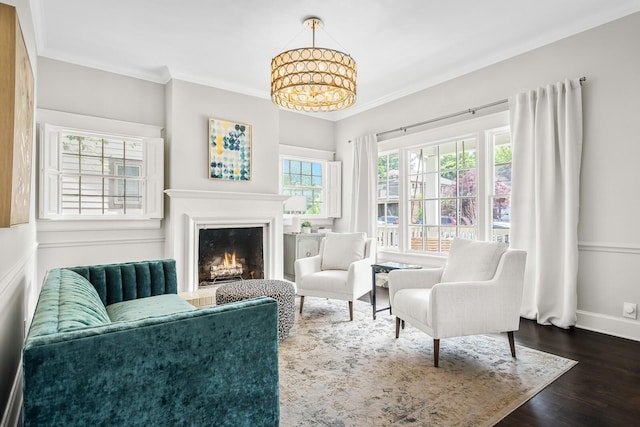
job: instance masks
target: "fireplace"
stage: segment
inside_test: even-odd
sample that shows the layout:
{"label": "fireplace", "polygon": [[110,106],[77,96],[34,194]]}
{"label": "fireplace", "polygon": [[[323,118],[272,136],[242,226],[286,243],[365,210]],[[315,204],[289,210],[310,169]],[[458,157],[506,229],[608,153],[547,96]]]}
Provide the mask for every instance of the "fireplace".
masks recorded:
{"label": "fireplace", "polygon": [[264,279],[264,258],[263,227],[216,227],[214,228],[201,228],[198,232],[198,281],[199,287],[214,285],[231,280],[254,279]]}
{"label": "fireplace", "polygon": [[[236,251],[236,264],[240,258],[245,258],[242,270],[243,277],[252,277],[246,270],[253,271],[254,277],[261,277],[268,279],[282,279],[283,224],[282,213],[284,201],[289,197],[275,194],[243,193],[235,193],[211,191],[170,189],[164,191],[169,198],[168,231],[166,242],[166,257],[176,259],[179,288],[180,292],[196,292],[200,289],[199,240],[201,230],[224,229],[239,229],[256,228],[262,230],[262,243],[254,243],[252,247],[262,248],[262,276],[255,272],[259,269],[253,266],[253,261],[247,260],[248,256]],[[233,250],[226,249],[228,259],[233,256]],[[209,279],[212,266],[209,266]]]}

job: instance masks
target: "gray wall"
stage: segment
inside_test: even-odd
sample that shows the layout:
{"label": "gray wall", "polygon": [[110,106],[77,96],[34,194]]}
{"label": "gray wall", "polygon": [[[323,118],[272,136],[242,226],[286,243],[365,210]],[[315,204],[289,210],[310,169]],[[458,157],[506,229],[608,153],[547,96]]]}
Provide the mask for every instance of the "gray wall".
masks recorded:
{"label": "gray wall", "polygon": [[[588,80],[583,87],[584,139],[581,178],[581,208],[579,229],[580,261],[578,284],[578,324],[583,327],[640,340],[640,322],[624,320],[621,316],[623,301],[640,303],[640,287],[636,285],[640,272],[640,226],[636,216],[640,208],[636,180],[637,160],[640,156],[640,136],[637,125],[640,114],[640,56],[637,49],[640,36],[640,12],[621,19],[490,66],[338,122],[336,132],[337,157],[347,165],[352,164],[351,146],[347,141],[361,135],[392,129],[507,98],[519,92],[568,78],[586,76]],[[347,229],[350,210],[351,184],[350,174],[345,172],[343,184],[343,219],[337,222],[337,229]]]}
{"label": "gray wall", "polygon": [[322,119],[321,116],[314,117],[309,115],[305,115],[284,110],[279,110],[279,128],[280,132],[279,139],[280,144],[328,151],[335,151],[335,122]]}
{"label": "gray wall", "polygon": [[[173,79],[167,86],[167,99],[171,100],[167,107],[167,119],[171,124],[167,133],[168,144],[167,169],[168,174],[167,189],[223,191],[278,194],[278,180],[277,167],[279,130],[278,109],[268,100]],[[211,117],[252,125],[251,162],[251,180],[246,182],[209,180],[208,175],[208,120]],[[277,170],[274,174],[274,164]]]}
{"label": "gray wall", "polygon": [[[26,304],[27,297],[34,289],[34,276],[36,257],[36,245],[34,213],[35,195],[34,180],[32,180],[30,223],[6,228],[0,228],[0,425],[15,425],[22,401],[21,372],[20,368],[22,343],[24,339],[24,320],[33,306]],[[35,39],[29,2],[25,0],[17,1],[2,1],[16,7],[34,75],[37,79],[37,60]]]}
{"label": "gray wall", "polygon": [[39,108],[61,111],[91,116],[160,126],[164,126],[165,116],[164,85],[51,59],[40,57],[38,62],[39,76],[37,83]]}

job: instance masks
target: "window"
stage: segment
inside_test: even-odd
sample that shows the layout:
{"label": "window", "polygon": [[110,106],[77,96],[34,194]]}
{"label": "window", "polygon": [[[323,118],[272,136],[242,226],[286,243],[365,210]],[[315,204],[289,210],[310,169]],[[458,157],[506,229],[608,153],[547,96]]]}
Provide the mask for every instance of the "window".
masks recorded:
{"label": "window", "polygon": [[323,174],[324,165],[320,162],[296,159],[283,158],[282,163],[282,194],[291,196],[298,195],[302,195],[306,197],[307,201],[307,209],[303,214],[310,215],[322,215],[324,207],[324,187]]}
{"label": "window", "polygon": [[384,241],[378,243],[386,247],[396,247],[398,243],[398,239],[399,209],[399,160],[397,152],[380,155],[378,158],[378,174],[377,197],[378,202],[377,213],[377,219],[378,229],[384,231],[380,235]]}
{"label": "window", "polygon": [[506,114],[490,116],[382,142],[379,147],[378,166],[378,248],[403,252],[428,253],[448,252],[453,237],[509,242],[511,177],[511,148],[509,128],[504,126],[508,120]]}
{"label": "window", "polygon": [[497,241],[510,242],[510,212],[511,190],[512,154],[510,135],[509,131],[504,131],[493,133],[491,135],[493,151],[493,183],[492,187],[494,190],[491,196],[492,234],[492,240]]}
{"label": "window", "polygon": [[459,236],[474,239],[477,234],[478,213],[477,174],[477,138],[473,136],[443,142],[437,145],[420,146],[409,150],[409,163],[408,174],[410,195],[408,194],[410,246],[412,250],[436,252],[447,252],[452,237]]}
{"label": "window", "polygon": [[161,139],[113,135],[60,127],[44,124],[41,135],[40,218],[48,219],[145,218],[162,218],[163,167]]}
{"label": "window", "polygon": [[307,210],[300,216],[310,218],[335,218],[341,216],[341,162],[332,161],[334,153],[298,147],[280,145],[280,194],[291,196],[304,196],[307,200]]}

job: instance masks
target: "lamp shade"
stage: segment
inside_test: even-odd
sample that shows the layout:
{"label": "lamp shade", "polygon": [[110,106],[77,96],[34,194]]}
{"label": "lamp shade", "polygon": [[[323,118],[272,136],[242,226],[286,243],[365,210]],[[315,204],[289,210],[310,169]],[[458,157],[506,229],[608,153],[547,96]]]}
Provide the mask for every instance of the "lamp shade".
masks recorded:
{"label": "lamp shade", "polygon": [[304,196],[293,196],[285,201],[284,208],[285,212],[289,212],[298,213],[307,211],[307,198]]}

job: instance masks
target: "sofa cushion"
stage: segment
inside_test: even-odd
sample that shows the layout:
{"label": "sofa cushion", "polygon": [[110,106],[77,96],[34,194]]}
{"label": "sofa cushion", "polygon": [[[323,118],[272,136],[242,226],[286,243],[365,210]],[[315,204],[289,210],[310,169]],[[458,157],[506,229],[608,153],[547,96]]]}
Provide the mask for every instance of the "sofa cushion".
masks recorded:
{"label": "sofa cushion", "polygon": [[327,233],[325,237],[321,268],[323,270],[348,270],[349,266],[354,262],[364,258],[365,253],[366,233]]}
{"label": "sofa cushion", "polygon": [[182,312],[193,311],[197,309],[176,294],[165,294],[156,296],[126,301],[112,304],[106,307],[106,311],[112,322],[125,321],[133,321],[147,318],[167,315]]}
{"label": "sofa cushion", "polygon": [[500,242],[492,242],[474,241],[465,239],[455,238],[452,243],[444,270],[443,271],[441,282],[476,281],[484,281],[492,279],[494,276],[499,262],[502,256],[507,249],[507,245]]}
{"label": "sofa cushion", "polygon": [[110,319],[104,306],[97,292],[91,283],[83,277],[73,271],[62,269],[60,272],[60,284],[58,308],[58,331],[63,332],[85,327],[97,326],[111,323]]}

